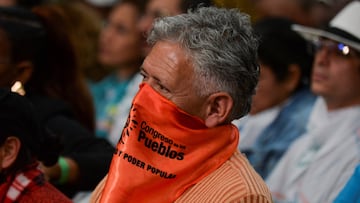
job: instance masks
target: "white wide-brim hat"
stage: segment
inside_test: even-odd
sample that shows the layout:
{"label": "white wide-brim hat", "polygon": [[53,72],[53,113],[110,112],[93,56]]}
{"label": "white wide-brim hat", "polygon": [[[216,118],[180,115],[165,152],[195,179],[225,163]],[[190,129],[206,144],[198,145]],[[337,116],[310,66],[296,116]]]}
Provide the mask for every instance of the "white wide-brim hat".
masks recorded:
{"label": "white wide-brim hat", "polygon": [[308,40],[312,40],[316,38],[321,37],[327,38],[347,45],[359,51],[360,51],[360,1],[355,0],[351,2],[342,9],[330,22],[328,26],[324,29],[319,29],[298,25],[297,24],[292,26],[292,29],[298,32],[302,35]]}

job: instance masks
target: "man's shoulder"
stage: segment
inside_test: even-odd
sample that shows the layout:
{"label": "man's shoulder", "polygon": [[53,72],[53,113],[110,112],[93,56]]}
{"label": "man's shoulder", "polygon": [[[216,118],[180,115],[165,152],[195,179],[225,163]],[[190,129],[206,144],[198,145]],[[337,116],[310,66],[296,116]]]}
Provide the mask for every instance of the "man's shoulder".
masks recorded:
{"label": "man's shoulder", "polygon": [[[271,200],[270,192],[267,186],[264,181],[251,165],[247,159],[244,154],[242,154],[238,151],[233,154],[233,155],[223,166],[218,169],[221,175],[222,171],[228,171],[234,176],[226,178],[233,180],[231,182],[238,182],[238,188],[236,189],[241,189],[241,193],[242,193],[244,197],[249,195],[254,196],[258,195],[261,196],[268,196]],[[228,185],[229,187],[233,187],[232,185]]]}
{"label": "man's shoulder", "polygon": [[240,154],[238,151],[233,154],[233,156],[220,167],[208,176],[206,177],[194,186],[186,191],[178,200],[177,202],[238,202],[250,199],[254,202],[265,202],[263,203],[271,202],[271,196],[268,188],[262,179],[255,171],[249,163],[244,155]]}

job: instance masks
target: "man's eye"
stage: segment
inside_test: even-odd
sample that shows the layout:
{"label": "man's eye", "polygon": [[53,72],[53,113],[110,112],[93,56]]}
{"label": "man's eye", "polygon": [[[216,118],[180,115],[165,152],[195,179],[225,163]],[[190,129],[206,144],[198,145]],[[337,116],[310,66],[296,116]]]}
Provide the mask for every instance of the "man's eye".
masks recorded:
{"label": "man's eye", "polygon": [[159,84],[158,85],[161,90],[165,90],[166,89],[163,85]]}
{"label": "man's eye", "polygon": [[159,83],[157,85],[160,91],[161,90],[163,92],[169,92],[169,91],[166,87]]}
{"label": "man's eye", "polygon": [[146,81],[147,77],[148,76],[144,73],[140,73],[143,78],[143,81]]}

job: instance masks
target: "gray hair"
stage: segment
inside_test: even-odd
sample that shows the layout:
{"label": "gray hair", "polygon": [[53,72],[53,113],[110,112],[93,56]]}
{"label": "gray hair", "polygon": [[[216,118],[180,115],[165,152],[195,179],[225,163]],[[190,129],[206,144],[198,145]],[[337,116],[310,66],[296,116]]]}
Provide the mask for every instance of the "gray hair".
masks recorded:
{"label": "gray hair", "polygon": [[192,12],[176,16],[157,19],[151,32],[148,39],[148,43],[153,45],[158,41],[171,41],[179,44],[187,53],[194,66],[194,88],[196,92],[200,97],[207,96],[217,92],[227,92],[232,98],[234,102],[234,106],[229,117],[230,121],[241,117],[249,112],[251,105],[251,99],[258,81],[259,72],[259,68],[257,64],[257,54],[258,40],[254,35],[251,26],[249,16],[240,12],[236,9],[229,9],[210,7],[204,7]]}

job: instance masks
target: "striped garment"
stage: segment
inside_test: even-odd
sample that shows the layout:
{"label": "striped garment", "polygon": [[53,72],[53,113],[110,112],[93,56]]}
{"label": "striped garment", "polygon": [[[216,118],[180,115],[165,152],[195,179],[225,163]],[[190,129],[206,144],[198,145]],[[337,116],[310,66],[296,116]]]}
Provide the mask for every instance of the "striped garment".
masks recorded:
{"label": "striped garment", "polygon": [[71,203],[72,201],[45,180],[44,175],[38,167],[38,163],[35,163],[25,167],[17,174],[14,177],[10,176],[2,183],[0,183],[0,202],[3,203]]}
{"label": "striped garment", "polygon": [[[272,201],[270,193],[268,188],[265,184],[261,177],[257,174],[244,155],[240,154],[240,152],[236,151],[229,160],[225,162],[222,166],[206,177],[194,186],[190,188],[174,202],[179,203],[191,203],[193,202],[200,203],[204,202],[209,203],[234,203],[238,202],[251,203],[271,203]],[[90,202],[92,203],[99,202],[102,190],[106,181],[107,175],[99,184],[92,194]]]}
{"label": "striped garment", "polygon": [[237,202],[252,203],[268,203],[272,202],[271,196],[268,188],[260,176],[257,174],[244,155],[243,155],[237,150],[229,160],[211,174],[189,189],[175,202],[178,203],[189,203],[193,202],[200,203],[204,202],[208,203],[212,202],[217,203],[233,203]]}

